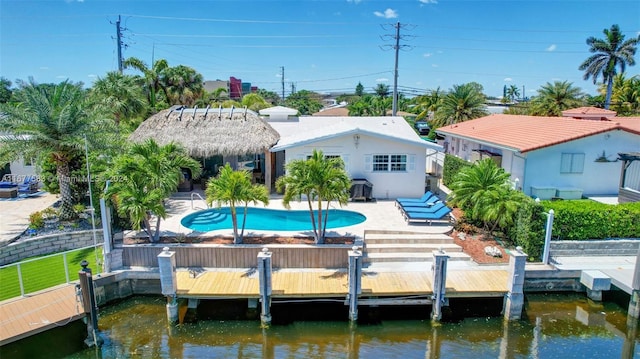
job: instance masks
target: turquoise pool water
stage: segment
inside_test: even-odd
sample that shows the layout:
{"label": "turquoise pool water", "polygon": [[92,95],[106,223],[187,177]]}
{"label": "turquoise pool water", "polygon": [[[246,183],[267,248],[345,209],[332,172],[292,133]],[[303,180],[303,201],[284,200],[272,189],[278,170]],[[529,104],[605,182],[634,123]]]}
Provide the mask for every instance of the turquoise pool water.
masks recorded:
{"label": "turquoise pool water", "polygon": [[[283,210],[263,208],[249,207],[246,220],[245,229],[260,230],[287,231],[313,230],[309,210]],[[209,209],[196,212],[186,216],[180,221],[183,226],[196,231],[204,232],[223,229],[233,229],[229,206],[220,208]],[[328,214],[327,229],[343,227],[359,224],[365,221],[366,217],[358,212],[335,209],[330,209]],[[243,208],[238,208],[238,226],[240,227],[244,218]]]}

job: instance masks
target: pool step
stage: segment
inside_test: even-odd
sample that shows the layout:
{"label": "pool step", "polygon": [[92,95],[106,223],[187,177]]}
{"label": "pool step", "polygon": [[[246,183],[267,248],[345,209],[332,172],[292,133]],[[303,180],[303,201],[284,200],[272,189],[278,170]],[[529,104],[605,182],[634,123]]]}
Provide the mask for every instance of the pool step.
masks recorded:
{"label": "pool step", "polygon": [[[385,262],[433,262],[433,252],[394,252],[392,253],[367,253],[363,260],[364,263]],[[461,252],[447,252],[446,253],[449,257],[448,261],[469,261],[470,257],[466,254]]]}
{"label": "pool step", "polygon": [[379,232],[366,232],[364,242],[364,252],[363,263],[367,266],[378,262],[382,263],[433,262],[433,251],[442,250],[449,256],[449,260],[454,261],[468,261],[472,258],[464,253],[461,247],[455,244],[453,238],[445,234],[437,233]]}
{"label": "pool step", "polygon": [[427,243],[433,244],[438,243],[453,243],[453,238],[445,234],[416,233],[412,234],[404,234],[367,233],[365,237],[365,244],[371,244],[394,243],[398,244]]}
{"label": "pool step", "polygon": [[374,244],[366,244],[366,252],[369,253],[394,252],[408,252],[431,253],[435,250],[441,249],[448,253],[453,252],[462,252],[462,247],[452,243],[428,243],[424,244],[420,243],[405,243],[403,244],[378,243]]}

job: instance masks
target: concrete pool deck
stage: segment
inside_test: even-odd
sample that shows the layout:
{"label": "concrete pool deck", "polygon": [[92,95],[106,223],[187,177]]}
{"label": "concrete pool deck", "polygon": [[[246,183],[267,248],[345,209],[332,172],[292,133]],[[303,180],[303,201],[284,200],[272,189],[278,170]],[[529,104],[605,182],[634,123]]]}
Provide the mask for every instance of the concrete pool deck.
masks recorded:
{"label": "concrete pool deck", "polygon": [[[341,207],[336,204],[332,204],[331,208],[335,208],[359,212],[368,218],[363,222],[356,225],[334,229],[327,231],[327,236],[331,237],[340,236],[354,236],[362,239],[365,230],[407,231],[419,233],[428,233],[439,234],[451,232],[453,228],[451,222],[447,220],[433,221],[431,225],[421,222],[413,222],[409,224],[405,221],[399,209],[395,207],[395,200],[379,200],[371,202],[350,202],[346,205]],[[161,235],[173,235],[181,233],[187,235],[204,235],[204,232],[195,232],[181,225],[180,222],[183,217],[196,211],[206,209],[206,203],[197,196],[205,197],[202,191],[194,191],[192,192],[176,193],[166,201],[167,218],[161,222]],[[245,236],[266,235],[312,236],[312,231],[258,231],[245,229]],[[285,209],[282,203],[282,195],[272,195],[268,206],[264,207],[260,204],[253,206],[260,208]],[[294,201],[289,204],[292,210],[308,210],[308,205],[306,201]],[[206,235],[232,235],[231,229],[206,232]]]}

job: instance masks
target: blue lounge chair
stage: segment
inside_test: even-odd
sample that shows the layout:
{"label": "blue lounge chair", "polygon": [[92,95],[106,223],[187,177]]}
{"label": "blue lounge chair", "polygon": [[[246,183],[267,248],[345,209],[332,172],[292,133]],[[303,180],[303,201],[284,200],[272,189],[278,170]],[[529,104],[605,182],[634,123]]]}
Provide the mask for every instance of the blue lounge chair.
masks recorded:
{"label": "blue lounge chair", "polygon": [[396,202],[424,202],[431,197],[435,195],[432,192],[428,191],[427,191],[419,198],[410,198],[400,197],[396,199]]}
{"label": "blue lounge chair", "polygon": [[21,193],[26,194],[30,194],[34,193],[38,191],[38,181],[36,177],[32,176],[28,176],[24,179],[23,183],[18,185],[18,192]]}
{"label": "blue lounge chair", "polygon": [[442,208],[446,206],[444,202],[439,202],[432,205],[424,205],[420,206],[416,204],[417,205],[407,205],[400,207],[403,212],[426,213],[434,213]]}
{"label": "blue lounge chair", "polygon": [[451,208],[445,206],[434,212],[425,213],[421,212],[414,212],[410,211],[404,212],[404,217],[408,224],[413,221],[427,221],[430,225],[433,220],[442,220],[445,216],[449,215],[452,210]]}

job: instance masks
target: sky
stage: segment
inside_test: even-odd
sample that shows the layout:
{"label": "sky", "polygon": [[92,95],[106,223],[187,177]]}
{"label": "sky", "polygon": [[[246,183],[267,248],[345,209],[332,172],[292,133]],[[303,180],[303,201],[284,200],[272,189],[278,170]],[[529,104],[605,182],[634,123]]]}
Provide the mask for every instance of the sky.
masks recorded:
{"label": "sky", "polygon": [[[592,80],[584,80],[579,65],[590,56],[587,37],[604,38],[603,30],[617,23],[627,39],[640,36],[640,1],[608,0],[511,0],[489,1],[461,0],[264,0],[258,1],[128,0],[1,0],[0,5],[0,76],[12,81],[34,79],[37,83],[82,82],[88,87],[97,79],[118,68],[116,25],[119,18],[122,29],[122,58],[136,57],[149,65],[159,59],[166,59],[170,66],[185,65],[193,68],[207,80],[226,80],[233,76],[258,87],[281,94],[284,72],[285,96],[294,90],[353,93],[360,82],[369,93],[381,82],[393,88],[394,78],[396,37],[399,26],[398,89],[408,97],[436,89],[447,90],[453,86],[474,81],[482,85],[487,96],[502,96],[504,86],[516,86],[530,98],[547,82],[568,81],[589,94],[597,94],[597,87]],[[640,64],[626,69],[627,77],[640,74]],[[124,73],[136,74],[136,70],[128,69]],[[635,60],[640,63],[640,51]]]}

